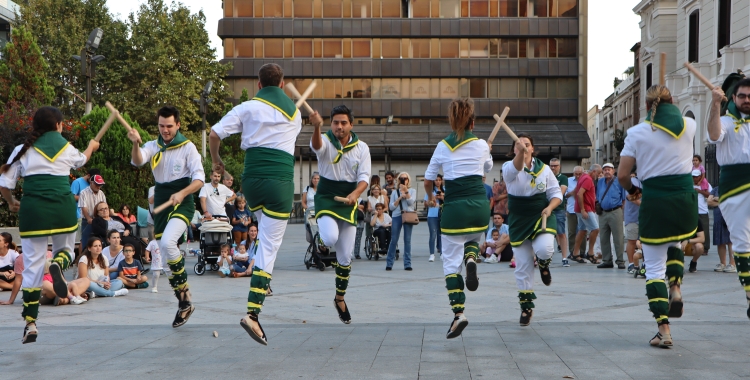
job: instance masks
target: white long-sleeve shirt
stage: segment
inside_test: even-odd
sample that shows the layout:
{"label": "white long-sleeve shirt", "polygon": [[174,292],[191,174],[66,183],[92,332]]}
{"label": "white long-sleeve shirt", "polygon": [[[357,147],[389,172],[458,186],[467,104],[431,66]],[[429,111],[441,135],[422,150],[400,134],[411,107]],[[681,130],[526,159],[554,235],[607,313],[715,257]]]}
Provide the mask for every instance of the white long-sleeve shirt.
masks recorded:
{"label": "white long-sleeve shirt", "polygon": [[508,194],[515,196],[520,196],[529,197],[541,193],[545,193],[548,200],[555,198],[562,200],[562,192],[559,183],[551,169],[545,164],[541,172],[535,179],[535,186],[531,186],[532,176],[523,170],[517,171],[512,161],[508,161],[503,164],[502,171],[503,177],[507,187]]}
{"label": "white long-sleeve shirt", "polygon": [[493,161],[487,144],[485,140],[479,139],[467,143],[455,151],[451,151],[449,147],[443,142],[438,143],[425,173],[425,179],[434,181],[437,177],[438,172],[442,169],[445,180],[452,180],[463,177],[473,175],[483,176],[493,168]]}
{"label": "white long-sleeve shirt", "polygon": [[301,117],[299,111],[291,121],[280,112],[271,106],[260,101],[251,100],[236,106],[215,125],[211,128],[222,140],[231,135],[242,132],[240,147],[244,150],[257,147],[271,148],[281,150],[293,155],[296,139],[302,128]]}
{"label": "white long-sleeve shirt", "polygon": [[[32,147],[27,150],[25,154],[4,173],[0,177],[0,187],[4,187],[10,189],[15,189],[18,177],[23,177],[43,174],[57,176],[69,176],[71,168],[79,168],[85,164],[87,160],[85,156],[74,147],[69,144],[56,159],[52,162],[46,159]],[[11,163],[22,147],[21,145],[15,147],[7,162]]]}
{"label": "white long-sleeve shirt", "polygon": [[351,150],[343,154],[339,162],[335,164],[333,162],[336,157],[338,152],[333,144],[326,135],[322,135],[322,147],[317,150],[313,149],[311,141],[310,146],[317,156],[318,160],[318,169],[321,176],[330,180],[352,182],[356,183],[361,182],[365,182],[369,184],[371,172],[371,158],[369,148],[367,144],[360,140]]}

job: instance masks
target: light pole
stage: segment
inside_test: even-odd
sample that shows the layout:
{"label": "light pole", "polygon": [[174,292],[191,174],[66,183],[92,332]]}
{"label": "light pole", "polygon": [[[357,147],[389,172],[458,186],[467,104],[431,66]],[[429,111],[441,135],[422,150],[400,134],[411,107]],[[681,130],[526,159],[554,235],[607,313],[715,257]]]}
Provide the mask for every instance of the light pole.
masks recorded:
{"label": "light pole", "polygon": [[208,98],[213,85],[213,81],[209,81],[206,85],[204,89],[201,93],[199,99],[192,99],[199,104],[199,110],[202,115],[202,155],[205,160],[206,154],[206,117],[208,110],[207,111],[208,104],[213,100]]}
{"label": "light pole", "polygon": [[86,99],[85,114],[89,114],[92,110],[91,87],[91,80],[95,75],[96,64],[104,60],[106,58],[102,55],[94,55],[95,51],[98,49],[103,33],[102,29],[96,27],[90,34],[88,39],[80,55],[75,55],[71,57],[81,62],[81,72],[82,76],[86,77]]}

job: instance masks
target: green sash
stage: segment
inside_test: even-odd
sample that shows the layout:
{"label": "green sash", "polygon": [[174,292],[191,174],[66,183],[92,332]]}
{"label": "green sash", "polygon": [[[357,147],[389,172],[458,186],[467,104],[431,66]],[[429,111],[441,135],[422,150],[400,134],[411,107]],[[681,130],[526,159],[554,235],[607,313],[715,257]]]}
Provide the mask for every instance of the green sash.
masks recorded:
{"label": "green sash", "polygon": [[44,157],[51,162],[54,162],[70,143],[58,132],[54,131],[50,131],[45,133],[36,140],[33,145],[33,148]]}
{"label": "green sash", "polygon": [[[678,107],[670,103],[660,103],[657,108],[656,118],[651,125],[656,128],[658,128],[666,132],[678,140],[682,136],[685,130],[685,121]],[[647,116],[646,121],[651,123],[651,112],[649,109]]]}
{"label": "green sash", "polygon": [[721,202],[731,197],[742,193],[750,189],[750,163],[743,163],[745,164],[724,165],[720,167],[719,190],[719,201]]}
{"label": "green sash", "polygon": [[459,139],[455,132],[450,134],[449,136],[442,140],[442,141],[452,152],[467,143],[478,139],[479,138],[469,131],[465,131],[463,139]]}
{"label": "green sash", "polygon": [[263,179],[275,179],[283,181],[293,181],[295,157],[284,151],[277,149],[261,147],[254,148],[250,148],[245,151],[245,160],[244,171],[242,175],[242,179],[248,178]]}
{"label": "green sash", "polygon": [[157,144],[160,149],[151,159],[151,166],[152,170],[157,167],[161,161],[164,151],[178,148],[190,142],[185,136],[181,134],[178,130],[174,138],[167,144],[165,144],[162,136],[160,134],[157,140]]}
{"label": "green sash", "polygon": [[[195,206],[192,193],[184,198],[182,203],[158,214],[153,214],[155,238],[160,239],[166,226],[170,219],[177,218],[184,221],[188,227],[195,211]],[[154,204],[158,206],[169,201],[173,194],[182,190],[191,184],[192,180],[189,178],[181,178],[170,182],[162,183],[155,183]]]}
{"label": "green sash", "polygon": [[251,100],[254,100],[262,102],[274,108],[284,115],[287,119],[292,120],[296,117],[297,113],[299,112],[294,102],[286,95],[282,89],[276,86],[270,86],[261,88],[258,92]]}
{"label": "green sash", "polygon": [[23,195],[20,203],[19,222],[19,230],[21,238],[30,238],[71,233],[78,229],[77,206],[74,196],[70,190],[69,178],[65,176],[41,175],[31,175],[23,178]]}
{"label": "green sash", "polygon": [[642,244],[657,245],[680,241],[691,237],[696,233],[698,220],[697,205],[697,194],[693,187],[693,181],[690,174],[653,177],[643,181],[643,192],[639,214],[639,233]]}
{"label": "green sash", "polygon": [[353,132],[351,132],[351,141],[342,149],[340,142],[335,136],[332,131],[333,130],[329,130],[324,134],[337,150],[337,155],[333,161],[334,164],[337,164],[343,156],[343,154],[349,151],[355,147],[359,142],[357,135]]}
{"label": "green sash", "polygon": [[727,115],[731,117],[735,124],[734,132],[738,132],[742,125],[746,123],[750,123],[750,118],[742,118],[741,114],[737,108],[733,100],[730,100],[728,104],[727,111]]}
{"label": "green sash", "polygon": [[348,205],[334,200],[334,196],[346,197],[357,188],[357,182],[334,181],[321,176],[317,191],[314,197],[315,203],[315,217],[317,219],[324,215],[328,215],[347,222],[353,225],[357,225],[356,213],[357,205]]}
{"label": "green sash", "polygon": [[516,247],[521,246],[526,239],[533,240],[538,234],[543,233],[557,234],[557,221],[553,214],[547,218],[546,230],[541,230],[541,211],[550,204],[545,193],[540,193],[528,197],[522,196],[514,196],[508,193],[508,223],[511,246]]}
{"label": "green sash", "polygon": [[489,222],[489,204],[484,187],[481,176],[476,175],[472,175],[445,181],[445,196],[440,223],[441,233],[447,235],[463,235],[483,232],[488,228]]}

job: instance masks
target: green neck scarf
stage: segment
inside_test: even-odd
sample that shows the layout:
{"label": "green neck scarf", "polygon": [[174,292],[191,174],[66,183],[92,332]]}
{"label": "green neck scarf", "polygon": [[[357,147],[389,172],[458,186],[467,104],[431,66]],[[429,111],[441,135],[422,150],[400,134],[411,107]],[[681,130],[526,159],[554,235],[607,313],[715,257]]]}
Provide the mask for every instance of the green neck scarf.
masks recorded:
{"label": "green neck scarf", "polygon": [[36,140],[33,145],[33,148],[49,161],[54,162],[70,143],[57,131],[50,131],[45,133]]}
{"label": "green neck scarf", "polygon": [[339,140],[334,135],[332,130],[328,130],[324,135],[328,138],[337,150],[337,155],[333,162],[334,164],[339,163],[344,154],[354,148],[359,142],[358,136],[354,132],[350,132],[351,134],[351,141],[347,145],[342,148]]}
{"label": "green neck scarf", "polygon": [[684,119],[678,107],[669,103],[663,103],[658,105],[656,115],[656,120],[651,120],[652,111],[649,110],[647,116],[646,121],[650,123],[653,127],[663,130],[676,139],[679,139],[685,131],[685,124]]}
{"label": "green neck scarf", "polygon": [[742,118],[741,114],[733,100],[730,100],[728,104],[727,113],[734,121],[735,125],[734,132],[738,132],[742,125],[746,123],[750,123],[750,118]]}
{"label": "green neck scarf", "polygon": [[157,144],[160,149],[151,159],[151,166],[152,170],[156,168],[161,161],[163,157],[163,152],[169,149],[174,149],[182,146],[188,143],[189,141],[185,136],[181,134],[178,130],[172,141],[165,145],[163,138],[160,134],[157,141]]}
{"label": "green neck scarf", "polygon": [[284,115],[288,120],[293,120],[299,111],[298,110],[295,104],[284,92],[281,88],[274,86],[269,86],[261,88],[258,92],[251,100],[254,100],[262,102],[274,108]]}
{"label": "green neck scarf", "polygon": [[467,143],[478,139],[478,137],[474,135],[471,131],[464,131],[464,138],[459,140],[457,135],[455,132],[450,134],[449,136],[442,140],[442,141],[452,152],[456,150],[460,147]]}
{"label": "green neck scarf", "polygon": [[532,168],[528,169],[524,164],[524,171],[532,177],[530,184],[532,188],[536,187],[536,178],[541,174],[543,170],[546,165],[542,161],[535,157],[532,157]]}

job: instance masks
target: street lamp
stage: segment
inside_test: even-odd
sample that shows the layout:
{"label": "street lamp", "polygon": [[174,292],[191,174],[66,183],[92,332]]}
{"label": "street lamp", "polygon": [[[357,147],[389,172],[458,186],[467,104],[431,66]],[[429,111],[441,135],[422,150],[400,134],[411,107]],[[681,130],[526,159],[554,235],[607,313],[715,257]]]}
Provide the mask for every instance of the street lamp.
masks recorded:
{"label": "street lamp", "polygon": [[213,100],[208,98],[213,85],[213,81],[208,81],[208,82],[201,93],[199,99],[192,99],[199,104],[199,111],[202,115],[202,155],[204,159],[206,156],[206,116],[208,112],[208,104]]}
{"label": "street lamp", "polygon": [[75,55],[71,57],[81,62],[81,75],[86,77],[86,99],[85,114],[89,114],[92,110],[91,91],[91,80],[95,75],[96,65],[106,58],[102,55],[93,55],[98,48],[103,35],[103,30],[99,28],[95,28],[90,34],[88,39],[80,55]]}

